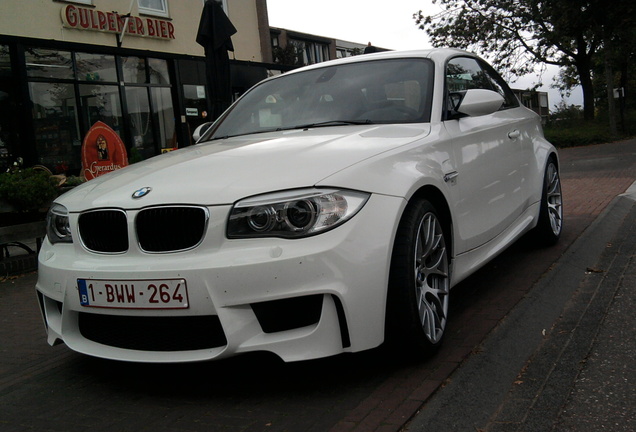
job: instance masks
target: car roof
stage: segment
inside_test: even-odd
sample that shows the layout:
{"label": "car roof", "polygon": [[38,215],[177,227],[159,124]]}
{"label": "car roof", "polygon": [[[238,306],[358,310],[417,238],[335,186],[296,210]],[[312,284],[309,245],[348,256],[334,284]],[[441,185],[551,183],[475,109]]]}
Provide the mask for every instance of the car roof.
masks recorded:
{"label": "car roof", "polygon": [[428,58],[432,60],[436,63],[445,63],[447,59],[460,55],[474,57],[478,57],[474,54],[463,50],[452,48],[435,48],[433,49],[397,51],[387,51],[370,54],[365,54],[327,61],[306,66],[288,72],[284,75],[335,65],[364,62],[385,59],[408,58]]}

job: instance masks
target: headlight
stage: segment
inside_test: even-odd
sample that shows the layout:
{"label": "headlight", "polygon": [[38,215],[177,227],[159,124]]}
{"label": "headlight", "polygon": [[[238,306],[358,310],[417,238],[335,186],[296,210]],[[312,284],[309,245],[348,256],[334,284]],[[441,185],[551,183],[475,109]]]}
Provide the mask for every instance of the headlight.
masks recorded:
{"label": "headlight", "polygon": [[355,191],[310,189],[302,189],[258,196],[246,199],[236,203],[230,214],[227,231],[228,238],[272,237],[299,238],[320,233],[340,225],[355,215],[364,206],[370,194]]}
{"label": "headlight", "polygon": [[68,210],[61,204],[54,203],[49,210],[47,217],[47,237],[52,244],[59,243],[72,243],[72,238],[69,221]]}

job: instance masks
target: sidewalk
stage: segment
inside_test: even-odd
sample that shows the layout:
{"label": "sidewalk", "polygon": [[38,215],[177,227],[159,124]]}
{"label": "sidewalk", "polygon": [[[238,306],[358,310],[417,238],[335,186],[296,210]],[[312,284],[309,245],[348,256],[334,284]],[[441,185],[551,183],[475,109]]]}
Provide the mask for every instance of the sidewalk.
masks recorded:
{"label": "sidewalk", "polygon": [[455,289],[447,338],[437,355],[423,362],[408,362],[380,350],[305,362],[284,364],[271,356],[243,356],[211,363],[152,365],[105,361],[76,354],[64,345],[48,347],[34,291],[37,272],[1,279],[0,290],[0,431],[109,431],[118,430],[188,432],[198,431],[339,432],[455,431],[636,430],[634,423],[634,316],[636,204],[627,197],[615,198],[636,181],[636,140],[566,150],[560,152],[565,206],[565,229],[559,244],[538,250],[523,239]]}
{"label": "sidewalk", "polygon": [[[0,259],[0,278],[32,272],[37,270],[37,248],[36,239],[21,240],[22,245],[18,246],[14,244],[10,245],[1,245],[2,248],[6,246],[9,256],[2,259]],[[30,253],[21,246],[23,245],[35,253]]]}
{"label": "sidewalk", "polygon": [[409,432],[436,430],[471,431],[570,431],[593,430],[636,431],[636,368],[633,361],[636,353],[636,182],[628,191],[615,199],[521,302],[493,331],[480,347],[479,352],[466,360],[450,378],[448,384],[434,395],[404,429]]}

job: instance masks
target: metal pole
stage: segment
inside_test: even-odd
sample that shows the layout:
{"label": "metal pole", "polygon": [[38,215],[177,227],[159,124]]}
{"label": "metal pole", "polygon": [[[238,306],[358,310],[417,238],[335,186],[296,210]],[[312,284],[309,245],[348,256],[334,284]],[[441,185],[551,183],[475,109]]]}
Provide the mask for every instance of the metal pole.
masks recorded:
{"label": "metal pole", "polygon": [[124,16],[126,17],[121,33],[118,38],[118,47],[121,47],[122,45],[124,35],[130,19],[135,0],[131,0],[131,1],[128,13]]}

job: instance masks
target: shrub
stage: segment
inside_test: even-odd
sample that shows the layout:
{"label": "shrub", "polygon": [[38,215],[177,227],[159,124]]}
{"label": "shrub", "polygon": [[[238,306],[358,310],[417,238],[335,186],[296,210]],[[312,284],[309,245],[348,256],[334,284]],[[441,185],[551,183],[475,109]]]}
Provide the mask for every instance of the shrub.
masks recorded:
{"label": "shrub", "polygon": [[625,113],[624,121],[619,120],[618,125],[619,129],[617,135],[613,136],[609,128],[609,122],[605,113],[600,113],[597,118],[591,121],[585,121],[579,114],[576,107],[571,106],[567,107],[564,106],[551,116],[549,122],[544,128],[544,132],[547,139],[556,146],[561,148],[606,143],[621,139],[631,138],[636,132],[636,128],[633,126],[636,119],[636,113],[632,112]]}
{"label": "shrub", "polygon": [[49,174],[43,171],[28,168],[0,174],[0,199],[12,205],[19,211],[25,211],[36,210],[48,206],[52,200],[58,196],[58,191],[55,180],[51,178]]}

